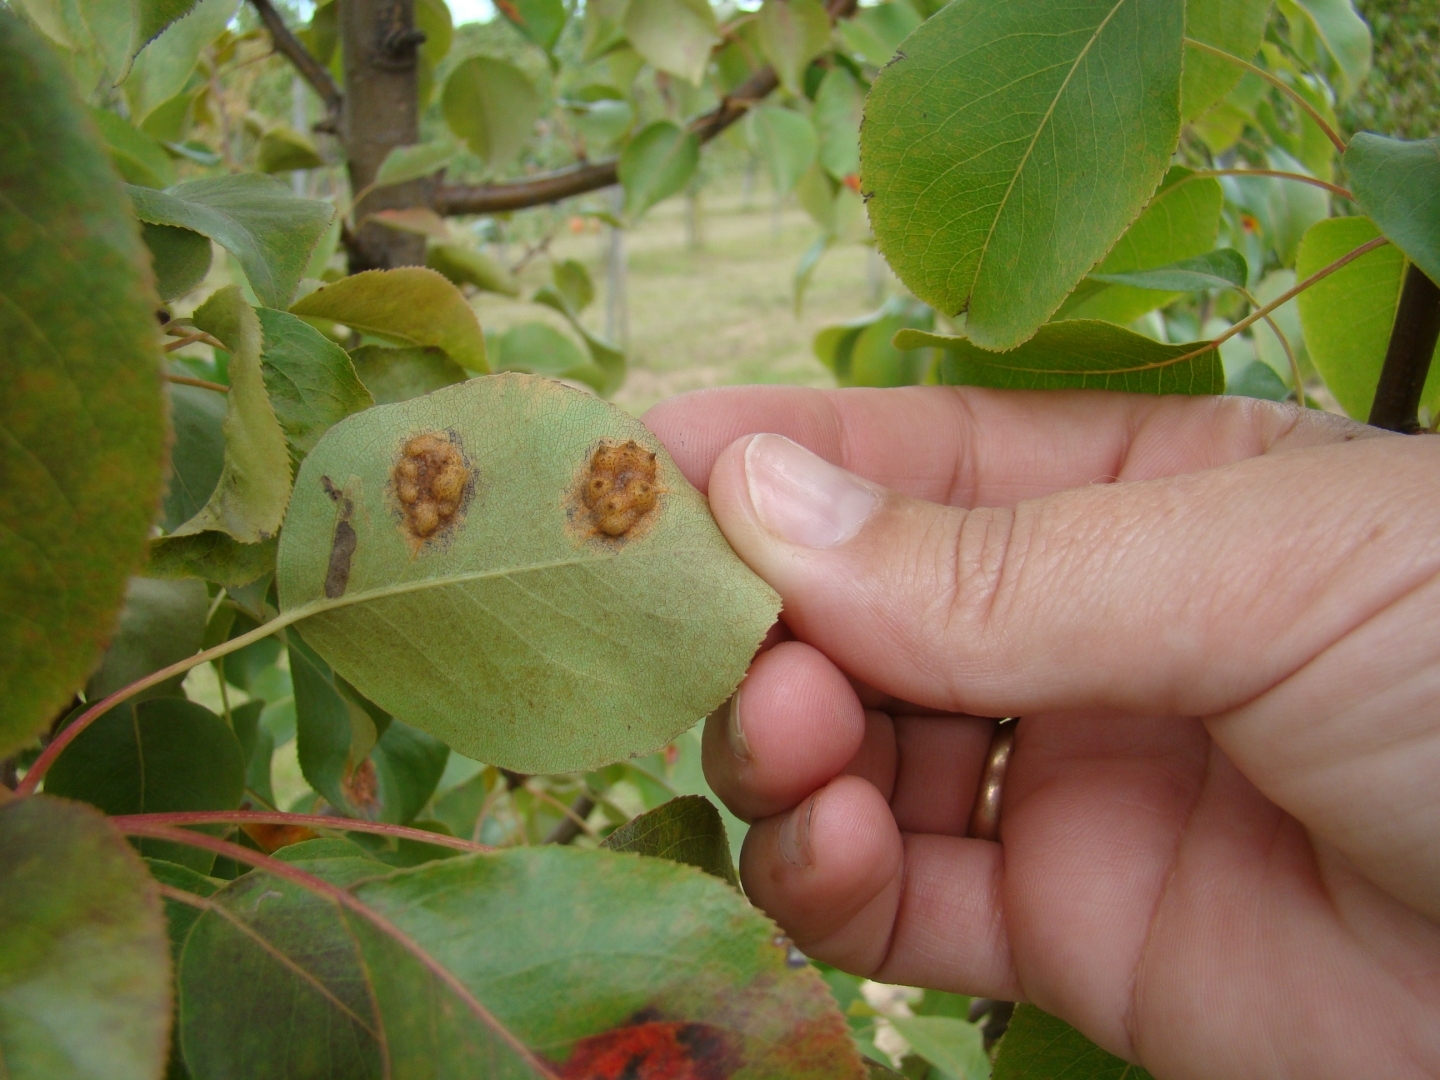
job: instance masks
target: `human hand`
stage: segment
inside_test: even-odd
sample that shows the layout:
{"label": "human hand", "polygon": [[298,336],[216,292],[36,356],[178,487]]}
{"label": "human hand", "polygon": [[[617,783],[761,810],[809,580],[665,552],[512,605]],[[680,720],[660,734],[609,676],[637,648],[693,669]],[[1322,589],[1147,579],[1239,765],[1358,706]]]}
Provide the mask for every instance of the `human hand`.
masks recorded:
{"label": "human hand", "polygon": [[[811,956],[875,979],[1035,1003],[1163,1078],[1440,1076],[1440,439],[1390,436],[1329,416],[1238,398],[1147,398],[1089,393],[1021,393],[930,387],[832,392],[755,388],[698,392],[659,405],[645,417],[690,480],[708,491],[715,516],[737,552],[781,593],[790,635],[758,657],[730,709],[710,719],[704,737],[707,777],[726,805],[753,824],[740,863],[746,890]],[[964,837],[993,723],[978,716],[1022,716],[1003,794],[1000,843]]]}

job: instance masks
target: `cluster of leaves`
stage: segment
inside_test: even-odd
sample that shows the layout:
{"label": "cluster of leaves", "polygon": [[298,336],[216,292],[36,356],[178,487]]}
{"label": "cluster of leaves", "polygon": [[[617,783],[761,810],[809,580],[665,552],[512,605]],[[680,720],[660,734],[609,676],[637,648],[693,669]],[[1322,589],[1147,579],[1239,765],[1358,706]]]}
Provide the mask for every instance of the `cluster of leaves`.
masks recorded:
{"label": "cluster of leaves", "polygon": [[[879,248],[916,298],[898,298],[870,315],[820,332],[814,350],[845,386],[927,382],[1037,388],[1074,386],[1168,393],[1237,393],[1274,399],[1324,392],[1357,419],[1368,417],[1409,264],[1440,276],[1440,223],[1429,195],[1440,181],[1436,141],[1410,143],[1363,133],[1345,141],[1336,132],[1336,109],[1365,82],[1371,61],[1371,31],[1347,3],[1255,0],[1239,5],[1192,0],[1187,3],[1066,8],[955,3],[915,33],[869,95],[862,141],[863,183]],[[1431,378],[1420,402],[1432,420],[1440,403],[1440,378]],[[1035,49],[1016,49],[1017,37],[1034,36]],[[992,92],[997,71],[1004,72],[1004,91]]]}
{"label": "cluster of leaves", "polygon": [[[503,0],[518,46],[456,31],[443,0],[416,0],[421,141],[392,148],[364,190],[348,192],[340,148],[277,105],[280,64],[238,0],[15,0],[0,9],[0,87],[8,152],[0,163],[0,325],[9,343],[0,413],[7,495],[0,594],[5,702],[0,745],[26,772],[0,811],[0,1035],[8,1074],[25,1077],[497,1075],[594,1080],[887,1075],[886,1056],[910,1077],[981,1078],[992,1066],[969,1001],[946,994],[884,1012],[855,978],[812,967],[738,892],[722,816],[705,800],[690,726],[733,691],[778,602],[729,550],[702,500],[644,428],[602,400],[539,375],[614,391],[625,357],[580,321],[595,292],[582,266],[559,260],[530,300],[556,315],[486,336],[467,294],[520,292],[512,270],[478,243],[508,227],[498,215],[461,225],[444,219],[540,182],[619,181],[621,227],[694,182],[702,145],[729,126],[821,227],[796,291],[833,240],[859,233],[863,190],[877,241],[913,295],[822,335],[816,346],[843,384],[964,383],[1210,393],[1231,385],[1280,397],[1314,370],[1352,414],[1367,410],[1408,265],[1440,278],[1434,145],[1360,136],[1336,148],[1334,109],[1365,80],[1369,32],[1344,2],[979,3],[891,0],[855,11],[814,0],[767,0],[755,10],[717,9],[704,0]],[[995,1076],[1116,1075],[1127,1068],[1051,1017],[1023,1008],[996,1056]],[[424,265],[344,275],[336,245],[370,224],[424,237]],[[346,84],[339,0],[329,0],[293,38],[334,85]],[[355,215],[369,193],[420,182],[441,185],[433,203]],[[1298,323],[1283,304],[1301,278]]]}

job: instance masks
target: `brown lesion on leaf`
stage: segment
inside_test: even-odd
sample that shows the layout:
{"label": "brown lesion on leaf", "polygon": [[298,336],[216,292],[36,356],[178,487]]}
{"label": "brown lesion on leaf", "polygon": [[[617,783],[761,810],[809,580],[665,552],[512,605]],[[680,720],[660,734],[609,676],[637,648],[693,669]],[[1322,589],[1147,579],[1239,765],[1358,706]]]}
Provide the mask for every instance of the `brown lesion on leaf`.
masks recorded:
{"label": "brown lesion on leaf", "polygon": [[380,805],[378,776],[372,759],[367,755],[358,765],[351,769],[342,781],[342,789],[354,808],[364,813],[374,812]]}
{"label": "brown lesion on leaf", "polygon": [[348,585],[351,562],[358,543],[358,536],[350,520],[354,512],[354,501],[341,490],[336,488],[329,476],[321,476],[321,483],[327,495],[337,505],[337,519],[332,538],[332,544],[324,586],[325,597],[335,599],[343,595]]}
{"label": "brown lesion on leaf", "polygon": [[626,1025],[578,1041],[558,1071],[562,1080],[728,1080],[744,1063],[733,1033],[713,1025],[699,1022],[661,1020],[656,1009],[648,1008],[636,1013]]}
{"label": "brown lesion on leaf", "polygon": [[628,540],[642,533],[655,519],[658,513],[659,497],[665,490],[659,483],[657,455],[634,440],[602,440],[590,453],[579,480],[577,504],[571,512],[572,524],[580,526],[588,538],[612,541]]}
{"label": "brown lesion on leaf", "polygon": [[474,471],[466,459],[455,433],[447,430],[417,434],[405,442],[392,472],[392,491],[400,509],[402,528],[414,550],[446,533],[457,523],[474,488]]}

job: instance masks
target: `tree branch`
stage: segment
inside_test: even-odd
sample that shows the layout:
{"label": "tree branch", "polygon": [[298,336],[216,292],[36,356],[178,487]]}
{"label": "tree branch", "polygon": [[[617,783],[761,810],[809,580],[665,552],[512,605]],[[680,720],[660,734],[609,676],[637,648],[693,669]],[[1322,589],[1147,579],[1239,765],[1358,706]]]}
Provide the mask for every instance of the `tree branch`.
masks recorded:
{"label": "tree branch", "polygon": [[596,805],[594,799],[587,793],[581,793],[566,810],[566,814],[544,839],[543,843],[565,845],[576,839],[585,829],[584,822]]}
{"label": "tree branch", "polygon": [[268,0],[249,0],[270,33],[274,48],[285,56],[322,99],[328,114],[329,131],[338,131],[343,104],[343,94],[328,70],[319,63],[285,24],[282,17]]}
{"label": "tree branch", "polygon": [[[434,208],[443,216],[505,212],[551,203],[614,185],[618,182],[618,158],[579,164],[516,182],[478,185],[442,184],[437,187]],[[755,72],[724,98],[716,108],[692,121],[688,128],[703,144],[715,138],[778,87],[778,78],[773,68],[765,67]],[[829,0],[827,10],[833,21],[850,17],[856,9],[857,0]]]}
{"label": "tree branch", "polygon": [[1437,342],[1440,338],[1440,290],[1419,267],[1412,263],[1407,271],[1385,359],[1368,421],[1371,425],[1411,435],[1419,431],[1418,408]]}

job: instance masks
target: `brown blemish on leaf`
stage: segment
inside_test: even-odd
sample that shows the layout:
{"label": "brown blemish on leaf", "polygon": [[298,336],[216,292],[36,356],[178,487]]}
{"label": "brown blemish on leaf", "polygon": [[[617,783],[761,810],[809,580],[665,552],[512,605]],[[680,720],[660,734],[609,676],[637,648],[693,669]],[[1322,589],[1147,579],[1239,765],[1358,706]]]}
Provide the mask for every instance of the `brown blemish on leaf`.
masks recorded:
{"label": "brown blemish on leaf", "polygon": [[740,1068],[741,1060],[733,1036],[722,1028],[699,1022],[671,1022],[646,1020],[647,1010],[627,1025],[584,1039],[577,1043],[558,1073],[565,1080],[726,1080]]}
{"label": "brown blemish on leaf", "polygon": [[606,440],[594,449],[581,478],[580,496],[593,536],[611,539],[627,537],[653,513],[663,490],[658,483],[657,455],[632,439],[621,443]]}
{"label": "brown blemish on leaf", "polygon": [[257,823],[246,823],[241,825],[241,830],[266,853],[272,853],[284,847],[304,841],[318,838],[319,834],[313,830],[303,826]]}
{"label": "brown blemish on leaf", "polygon": [[372,811],[379,806],[378,777],[372,759],[367,756],[342,781],[343,790],[355,808],[364,811]]}
{"label": "brown blemish on leaf", "polygon": [[358,536],[350,521],[354,508],[353,500],[336,488],[328,476],[322,476],[321,481],[326,493],[337,506],[338,513],[324,587],[325,596],[331,600],[342,596],[348,586],[351,562],[358,543]]}
{"label": "brown blemish on leaf", "polygon": [[467,463],[454,435],[449,432],[428,432],[410,438],[404,445],[392,473],[393,490],[400,507],[404,528],[413,546],[418,546],[444,532],[456,521],[473,486],[473,471]]}

